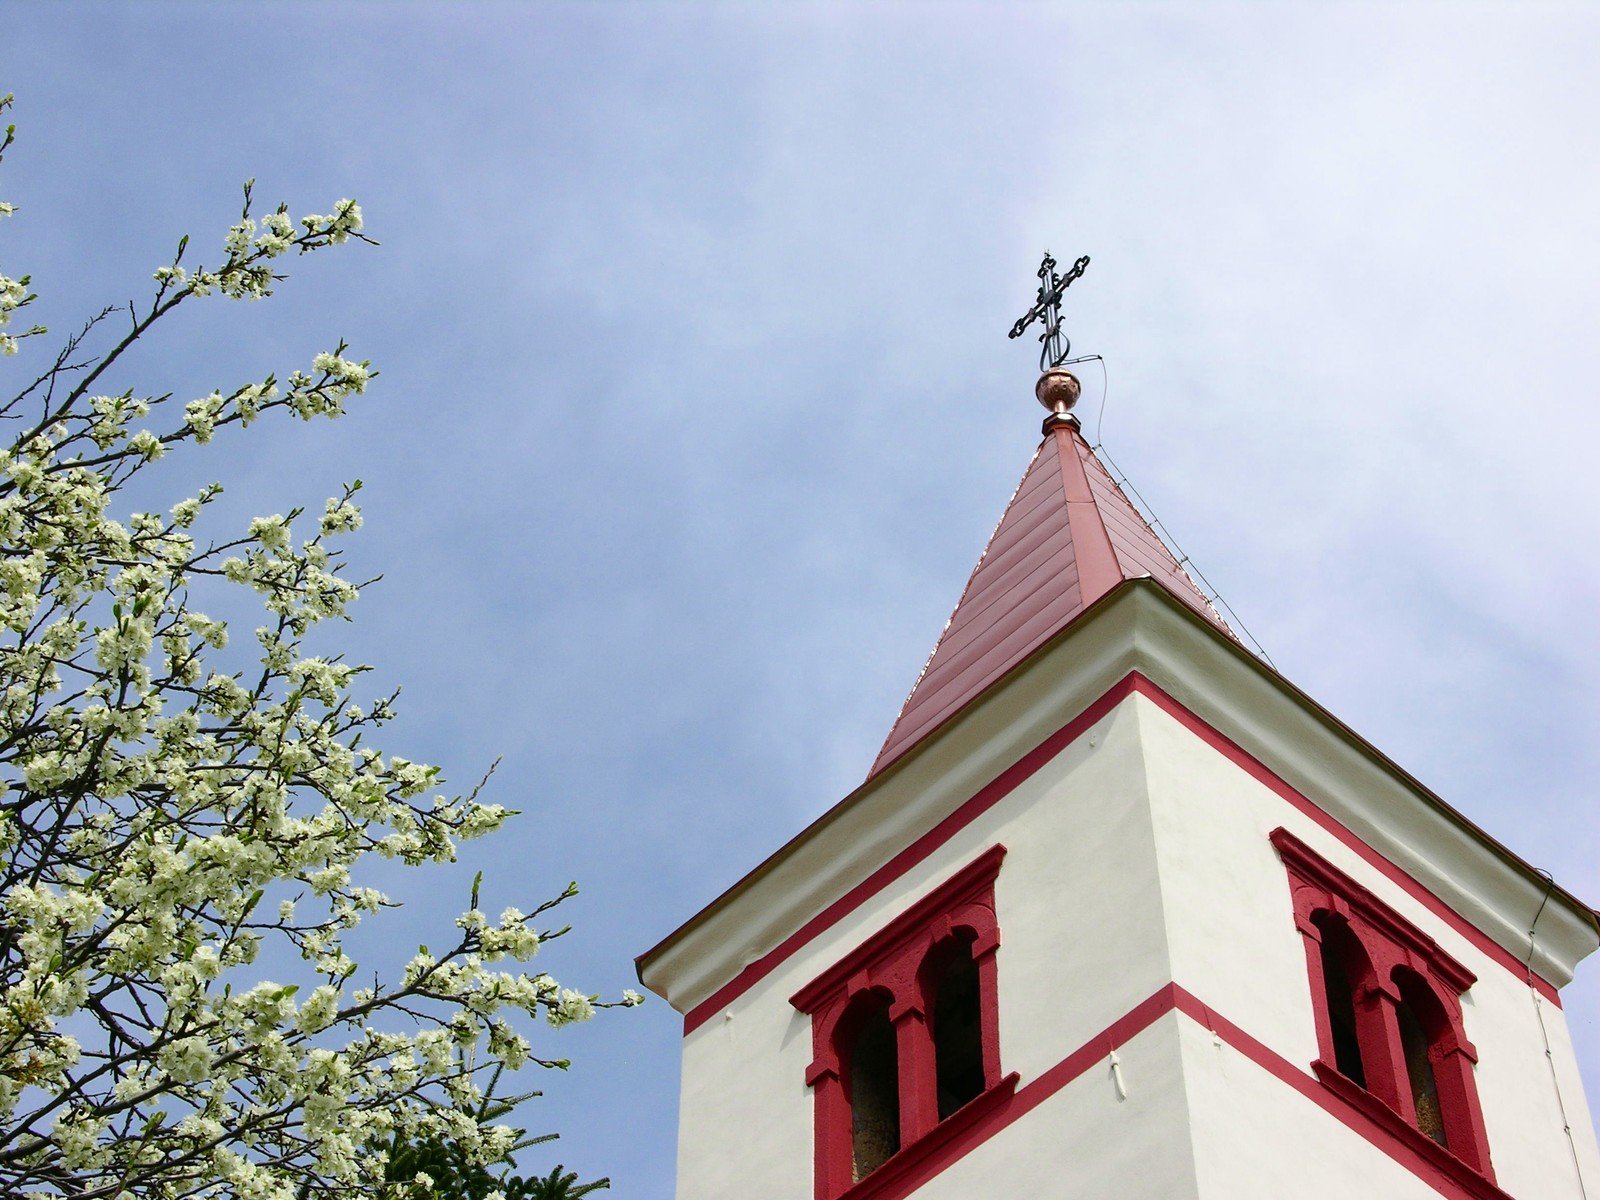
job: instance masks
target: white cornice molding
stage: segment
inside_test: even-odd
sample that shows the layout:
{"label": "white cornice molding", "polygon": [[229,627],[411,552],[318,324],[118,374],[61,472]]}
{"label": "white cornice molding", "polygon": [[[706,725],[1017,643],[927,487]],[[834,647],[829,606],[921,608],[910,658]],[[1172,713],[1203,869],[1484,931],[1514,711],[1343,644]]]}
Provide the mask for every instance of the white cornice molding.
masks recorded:
{"label": "white cornice molding", "polygon": [[[1528,930],[1545,897],[1547,884],[1531,867],[1277,673],[1226,639],[1214,637],[1181,606],[1145,587],[1155,601],[1149,619],[1138,621],[1140,668],[1178,702],[1257,759],[1516,958],[1524,962],[1530,953]],[[1577,963],[1600,945],[1594,913],[1570,894],[1556,887],[1540,918],[1532,968],[1557,988],[1569,983]]]}
{"label": "white cornice molding", "polygon": [[[956,716],[838,804],[639,960],[640,980],[682,1013],[694,1008],[877,870],[1134,670],[1141,673],[1316,804],[1521,961],[1529,955],[1527,928],[1544,895],[1544,882],[1528,867],[1310,699],[1151,580],[1133,580],[1112,591]],[[1533,968],[1557,987],[1569,982],[1576,963],[1597,947],[1593,913],[1558,888],[1541,918]]]}
{"label": "white cornice molding", "polygon": [[640,980],[682,1013],[691,1009],[881,867],[1135,668],[1133,608],[1118,604],[1099,611],[1097,620],[1075,622],[1038,667],[1013,673],[895,763],[851,793],[639,961]]}

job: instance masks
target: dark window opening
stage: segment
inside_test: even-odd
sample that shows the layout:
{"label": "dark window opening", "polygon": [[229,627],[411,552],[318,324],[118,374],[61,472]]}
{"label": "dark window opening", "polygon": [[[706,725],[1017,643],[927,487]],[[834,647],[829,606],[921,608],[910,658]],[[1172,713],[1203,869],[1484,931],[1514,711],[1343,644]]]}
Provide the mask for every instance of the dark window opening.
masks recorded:
{"label": "dark window opening", "polygon": [[1429,1059],[1428,1041],[1416,1016],[1409,1005],[1402,1003],[1397,1009],[1399,1029],[1419,1130],[1441,1145],[1445,1145],[1446,1139],[1433,1068]]}
{"label": "dark window opening", "polygon": [[866,1015],[858,1028],[849,1056],[849,1096],[851,1109],[854,1179],[858,1181],[877,1168],[900,1148],[898,1056],[894,1029],[885,1004]]}
{"label": "dark window opening", "polygon": [[[1381,1126],[1435,1156],[1433,1160],[1460,1182],[1462,1194],[1484,1191],[1451,1164],[1456,1163],[1493,1185],[1495,1178],[1478,1086],[1477,1052],[1468,1036],[1470,1014],[1464,1006],[1476,977],[1423,930],[1282,827],[1269,835],[1287,869],[1296,924],[1302,936],[1313,987],[1311,998],[1318,1054],[1312,1069],[1334,1096],[1353,1101]],[[1435,1144],[1425,1147],[1418,1135]]]}
{"label": "dark window opening", "polygon": [[937,978],[932,1015],[936,1068],[938,1117],[941,1121],[984,1092],[985,1081],[982,1045],[979,973],[970,951],[970,941],[957,944]]}
{"label": "dark window opening", "polygon": [[1367,1083],[1359,1042],[1354,1001],[1354,987],[1350,967],[1351,953],[1347,942],[1354,939],[1345,927],[1332,921],[1317,921],[1322,933],[1320,947],[1327,1006],[1335,1053],[1334,1065],[1339,1072],[1361,1087],[1366,1088]]}
{"label": "dark window opening", "polygon": [[1396,972],[1396,979],[1402,999],[1395,1009],[1410,1090],[1413,1099],[1418,1129],[1440,1145],[1448,1145],[1443,1114],[1432,1058],[1435,1035],[1444,1023],[1443,1014],[1436,1011],[1436,1001],[1426,985],[1408,972]]}

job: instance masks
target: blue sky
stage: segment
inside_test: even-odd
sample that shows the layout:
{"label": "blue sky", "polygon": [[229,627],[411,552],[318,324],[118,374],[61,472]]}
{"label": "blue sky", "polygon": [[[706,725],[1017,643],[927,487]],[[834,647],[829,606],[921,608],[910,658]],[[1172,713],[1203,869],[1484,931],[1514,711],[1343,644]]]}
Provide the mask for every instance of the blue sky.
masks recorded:
{"label": "blue sky", "polygon": [[[380,954],[409,952],[422,928],[445,929],[480,866],[488,905],[532,901],[578,877],[577,930],[546,963],[565,979],[614,993],[632,983],[631,960],[860,781],[1035,444],[1034,353],[1003,334],[1027,303],[1040,248],[1095,258],[1068,305],[1075,347],[1109,359],[1103,442],[1289,677],[1503,841],[1589,899],[1600,899],[1594,782],[1600,775],[1600,560],[1596,553],[1600,277],[1597,10],[1553,5],[217,5],[9,5],[0,19],[0,91],[16,92],[19,134],[0,192],[23,209],[1,229],[5,270],[33,272],[41,319],[61,329],[99,304],[138,296],[181,232],[217,247],[248,176],[262,199],[316,212],[354,195],[381,243],[309,259],[266,305],[203,307],[140,356],[142,385],[194,393],[302,364],[341,335],[384,373],[351,418],[334,426],[271,425],[173,470],[226,479],[235,516],[316,503],[353,475],[366,480],[367,525],[352,554],[386,579],[362,599],[347,645],[406,691],[391,748],[444,765],[461,785],[502,754],[494,795],[527,815],[455,872],[384,881],[411,904]],[[659,1001],[550,1040],[577,1062],[528,1116],[563,1133],[560,1158],[633,1198],[672,1195],[678,1021]],[[1591,962],[1566,999],[1592,1095],[1600,1094],[1600,973]]]}

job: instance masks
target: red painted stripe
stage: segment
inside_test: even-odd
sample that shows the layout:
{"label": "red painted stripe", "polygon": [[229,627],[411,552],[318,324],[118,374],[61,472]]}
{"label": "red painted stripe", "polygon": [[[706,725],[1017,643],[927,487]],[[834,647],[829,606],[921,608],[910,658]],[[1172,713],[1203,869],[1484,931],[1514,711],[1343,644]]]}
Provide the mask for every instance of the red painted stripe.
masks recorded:
{"label": "red painted stripe", "polygon": [[[1174,983],[1178,1010],[1267,1072],[1318,1105],[1445,1196],[1457,1200],[1484,1200],[1507,1197],[1505,1193],[1470,1167],[1441,1150],[1436,1154],[1421,1153],[1389,1128],[1346,1101],[1312,1075],[1295,1066],[1261,1042],[1208,1007],[1193,994]],[[1449,1167],[1442,1167],[1437,1159],[1451,1160]],[[1391,1114],[1394,1124],[1401,1122],[1399,1116]]]}
{"label": "red painted stripe", "polygon": [[[1268,767],[1184,706],[1148,678],[1134,672],[1134,688],[1241,769],[1312,820],[1460,934],[1491,959],[1524,981],[1530,976],[1527,965],[1456,912],[1448,904],[1271,771]],[[1561,1003],[1557,989],[1535,973],[1531,976],[1541,995],[1559,1007]]]}
{"label": "red painted stripe", "polygon": [[1014,1099],[1018,1075],[1013,1073],[1004,1077],[1000,1083],[970,1102],[935,1126],[933,1130],[907,1145],[876,1170],[846,1190],[837,1200],[902,1200],[985,1140],[1008,1122],[994,1123],[995,1114],[1003,1111]]}
{"label": "red painted stripe", "polygon": [[1106,1063],[1112,1050],[1127,1044],[1169,1012],[1177,1011],[1214,1034],[1243,1056],[1332,1115],[1449,1200],[1510,1200],[1505,1193],[1461,1163],[1444,1168],[1436,1158],[1419,1152],[1385,1126],[1341,1099],[1329,1088],[1205,1005],[1192,992],[1169,982],[1024,1087],[923,1152],[908,1146],[908,1159],[897,1167],[894,1157],[885,1164],[882,1180],[873,1175],[846,1194],[849,1200],[904,1200],[953,1163],[1052,1097],[1095,1066]]}
{"label": "red painted stripe", "polygon": [[[1123,1045],[1177,1006],[1179,989],[1168,983],[1027,1086],[1008,1095],[924,1152],[916,1142],[899,1152],[907,1156],[905,1163],[897,1163],[898,1155],[890,1158],[881,1169],[883,1179],[875,1172],[845,1193],[841,1200],[903,1200],[962,1157],[1029,1112],[1097,1064],[1105,1062],[1113,1048]],[[940,1126],[928,1137],[940,1138]],[[959,1110],[949,1121],[961,1120]]]}
{"label": "red painted stripe", "polygon": [[[788,957],[948,843],[957,833],[1042,768],[1131,693],[1142,694],[1233,763],[1318,824],[1459,933],[1492,960],[1525,981],[1529,975],[1525,964],[1466,920],[1450,906],[1273,773],[1269,768],[1201,719],[1140,672],[1133,671],[1119,681],[1080,714],[1034,747],[930,830],[756,961],[684,1016],[684,1034],[692,1032],[774,970]],[[1560,996],[1554,986],[1535,973],[1532,978],[1541,995],[1560,1007]]]}
{"label": "red painted stripe", "polygon": [[926,833],[805,924],[768,953],[745,967],[735,978],[685,1015],[685,1035],[693,1031],[771,972],[789,956],[934,853],[962,829],[1018,787],[1134,691],[1136,677],[1130,674],[1112,687],[1084,711],[1023,756]]}
{"label": "red painted stripe", "polygon": [[1097,1063],[1107,1062],[1111,1053],[1119,1046],[1124,1045],[1163,1016],[1178,1007],[1181,989],[1173,982],[1165,985],[1018,1092],[1013,1105],[1004,1112],[1006,1123],[1015,1120],[1045,1101]]}

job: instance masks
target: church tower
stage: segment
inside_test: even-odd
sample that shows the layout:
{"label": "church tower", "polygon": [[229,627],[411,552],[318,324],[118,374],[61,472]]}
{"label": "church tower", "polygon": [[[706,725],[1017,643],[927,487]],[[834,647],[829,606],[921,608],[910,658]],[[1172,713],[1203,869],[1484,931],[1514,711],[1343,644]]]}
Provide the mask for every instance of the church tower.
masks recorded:
{"label": "church tower", "polygon": [[1244,647],[1096,458],[1071,412],[1079,385],[1054,354],[1036,392],[1050,411],[1039,446],[865,782],[638,961],[641,982],[684,1014],[678,1200],[1108,1200],[1276,1200],[1306,1198],[1600,1200],[1600,1158],[1559,996],[1577,962],[1597,948],[1597,914],[1473,824]]}

